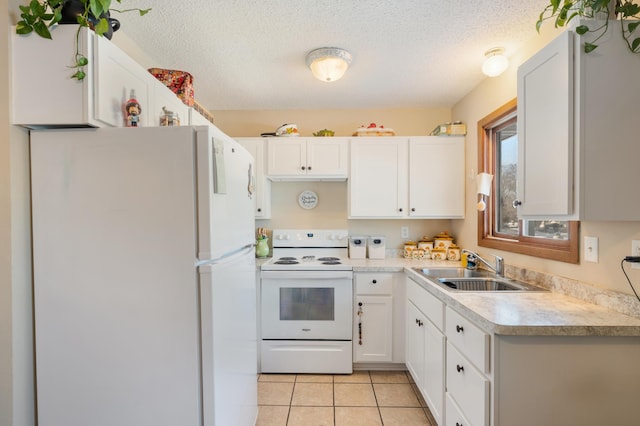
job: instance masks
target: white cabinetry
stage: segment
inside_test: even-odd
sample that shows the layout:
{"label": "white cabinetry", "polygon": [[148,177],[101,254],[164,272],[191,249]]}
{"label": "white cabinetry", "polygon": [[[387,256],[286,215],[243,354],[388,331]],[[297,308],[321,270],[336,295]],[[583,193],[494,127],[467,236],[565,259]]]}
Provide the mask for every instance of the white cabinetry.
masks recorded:
{"label": "white cabinetry", "polygon": [[[640,197],[635,197],[637,178],[637,160],[640,156],[640,145],[634,142],[637,138],[637,123],[632,119],[640,93],[637,77],[640,66],[640,55],[630,53],[614,25],[597,43],[599,47],[589,54],[584,53],[582,44],[587,36],[579,36],[572,31],[566,31],[520,66],[518,70],[518,138],[519,144],[518,199],[521,203],[517,213],[524,218],[553,218],[564,220],[640,220]],[[601,25],[600,21],[582,21],[578,24]]]}
{"label": "white cabinetry", "polygon": [[407,280],[406,355],[406,365],[438,424],[443,424],[444,415],[445,379],[445,337],[443,332],[444,328],[444,303],[427,292],[412,280]]}
{"label": "white cabinetry", "polygon": [[253,173],[254,181],[254,196],[256,201],[255,206],[255,217],[258,219],[267,219],[271,218],[271,181],[266,178],[265,171],[266,152],[265,147],[266,144],[264,138],[236,138],[237,141],[251,153],[254,159]]}
{"label": "white cabinetry", "polygon": [[[447,399],[451,399],[451,403],[457,407],[457,411],[473,425],[489,425],[490,379],[484,375],[489,372],[490,357],[489,353],[490,336],[458,313],[447,307],[445,320],[447,341],[446,358],[446,379]],[[449,418],[447,413],[447,425],[454,425],[459,422],[454,418]]]}
{"label": "white cabinetry", "polygon": [[346,180],[348,173],[348,138],[330,137],[313,138],[291,137],[274,137],[267,140],[268,147],[267,152],[267,175],[274,180]]}
{"label": "white cabinetry", "polygon": [[357,138],[351,140],[351,160],[349,191],[349,218],[460,218],[464,216],[464,137],[413,137],[409,138],[395,137]]}
{"label": "white cabinetry", "polygon": [[393,355],[393,275],[389,273],[355,273],[355,285],[356,293],[354,311],[354,362],[392,362]]}
{"label": "white cabinetry", "polygon": [[59,25],[52,30],[53,40],[47,40],[34,35],[28,36],[12,35],[13,123],[33,128],[44,127],[122,127],[126,125],[124,105],[133,92],[141,105],[140,126],[158,126],[163,106],[179,114],[182,120],[188,120],[188,108],[165,86],[110,41],[85,28],[81,29],[78,37],[79,51],[89,59],[84,80],[80,81],[71,78],[76,32],[78,27],[74,25]]}

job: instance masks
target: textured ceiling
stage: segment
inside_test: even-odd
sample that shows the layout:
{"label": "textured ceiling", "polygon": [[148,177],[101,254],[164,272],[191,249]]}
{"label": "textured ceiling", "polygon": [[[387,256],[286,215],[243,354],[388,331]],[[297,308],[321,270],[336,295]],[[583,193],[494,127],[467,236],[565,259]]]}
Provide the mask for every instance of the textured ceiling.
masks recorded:
{"label": "textured ceiling", "polygon": [[[156,62],[154,66],[188,71],[193,74],[196,99],[209,110],[255,109],[380,108],[451,107],[485,78],[480,70],[485,51],[496,46],[505,46],[507,56],[514,53],[522,43],[536,36],[535,22],[548,0],[274,0],[264,1],[238,0],[123,0],[119,8],[140,7],[154,9],[146,15],[111,13],[122,22],[121,30]],[[305,55],[313,49],[327,46],[340,47],[352,52],[353,64],[341,80],[330,84],[316,80],[305,65]]]}

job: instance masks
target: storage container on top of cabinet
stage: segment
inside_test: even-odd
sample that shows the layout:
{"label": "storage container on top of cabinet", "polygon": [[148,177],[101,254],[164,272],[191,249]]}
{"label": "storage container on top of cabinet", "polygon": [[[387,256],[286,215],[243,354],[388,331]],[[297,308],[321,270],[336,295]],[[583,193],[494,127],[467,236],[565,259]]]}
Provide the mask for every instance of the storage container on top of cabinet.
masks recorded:
{"label": "storage container on top of cabinet", "polygon": [[[636,118],[640,96],[640,55],[631,53],[619,33],[618,22],[612,22],[606,35],[597,42],[599,48],[589,53],[584,53],[583,44],[587,36],[580,36],[571,30],[563,33],[518,68],[518,125],[519,153],[518,186],[519,216],[528,219],[588,220],[593,221],[626,220],[640,220],[640,197],[636,196],[640,153],[639,131]],[[601,25],[602,21],[579,21],[591,27]]]}

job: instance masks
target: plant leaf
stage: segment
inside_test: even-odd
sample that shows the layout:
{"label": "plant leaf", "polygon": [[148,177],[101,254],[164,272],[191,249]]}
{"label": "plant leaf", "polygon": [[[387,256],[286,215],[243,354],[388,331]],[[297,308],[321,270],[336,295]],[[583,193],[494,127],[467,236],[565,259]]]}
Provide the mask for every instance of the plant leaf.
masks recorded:
{"label": "plant leaf", "polygon": [[86,66],[88,63],[88,59],[84,56],[80,55],[82,56],[79,56],[76,62],[77,62],[77,66]]}
{"label": "plant leaf", "polygon": [[52,39],[50,32],[47,26],[44,22],[40,21],[38,21],[34,23],[33,27],[36,33],[43,38],[50,39]]}
{"label": "plant leaf", "polygon": [[26,24],[26,23],[22,21],[17,23],[16,28],[16,33],[22,35],[28,34],[32,32],[34,27],[30,27],[32,26]]}
{"label": "plant leaf", "polygon": [[76,79],[79,81],[83,80],[86,76],[86,74],[85,72],[81,70],[77,70],[71,77]]}
{"label": "plant leaf", "polygon": [[627,28],[629,33],[633,33],[640,24],[640,21],[636,22],[629,23]]}
{"label": "plant leaf", "polygon": [[579,25],[581,26],[577,26],[575,30],[576,30],[576,33],[580,34],[578,35],[583,35],[587,33],[589,30],[589,28],[585,25]]}
{"label": "plant leaf", "polygon": [[150,12],[152,9],[150,8],[148,9],[140,9],[139,12],[140,16],[143,16]]}
{"label": "plant leaf", "polygon": [[94,29],[95,33],[101,36],[105,34],[110,28],[110,24],[109,23],[106,19],[102,18],[97,23],[94,27]]}
{"label": "plant leaf", "polygon": [[598,46],[594,44],[586,42],[585,41],[584,48],[585,53],[589,53],[596,49]]}
{"label": "plant leaf", "polygon": [[631,45],[632,49],[636,54],[637,52],[637,50],[640,46],[640,38],[635,38],[632,43]]}

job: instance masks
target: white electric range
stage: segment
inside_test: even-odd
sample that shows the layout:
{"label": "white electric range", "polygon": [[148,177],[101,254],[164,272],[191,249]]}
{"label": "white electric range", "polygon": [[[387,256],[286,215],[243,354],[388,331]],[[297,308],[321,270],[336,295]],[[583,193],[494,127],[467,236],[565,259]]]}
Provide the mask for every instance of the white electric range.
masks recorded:
{"label": "white electric range", "polygon": [[273,258],[261,266],[261,371],[265,373],[298,373],[351,374],[352,368],[353,269],[346,260],[348,252],[348,230],[283,229],[273,231]]}

